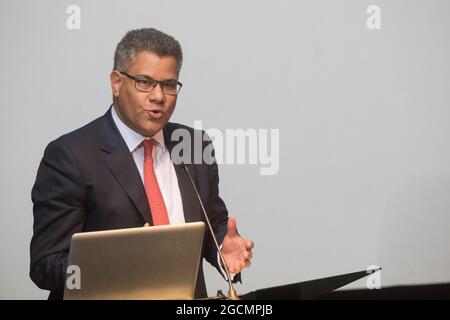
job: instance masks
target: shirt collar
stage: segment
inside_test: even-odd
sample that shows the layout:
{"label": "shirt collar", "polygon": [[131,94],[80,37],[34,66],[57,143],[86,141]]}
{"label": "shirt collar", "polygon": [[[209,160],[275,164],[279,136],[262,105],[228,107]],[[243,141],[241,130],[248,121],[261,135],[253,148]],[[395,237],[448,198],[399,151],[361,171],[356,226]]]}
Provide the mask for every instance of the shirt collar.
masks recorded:
{"label": "shirt collar", "polygon": [[[115,109],[114,105],[112,105],[112,109],[111,111],[113,120],[117,127],[126,144],[130,151],[130,152],[134,152],[138,148],[140,147],[143,140],[147,139],[150,137],[145,137],[131,129],[120,119]],[[161,146],[162,150],[165,150],[165,146],[163,132],[164,131],[160,130],[152,137],[157,143],[157,145]]]}

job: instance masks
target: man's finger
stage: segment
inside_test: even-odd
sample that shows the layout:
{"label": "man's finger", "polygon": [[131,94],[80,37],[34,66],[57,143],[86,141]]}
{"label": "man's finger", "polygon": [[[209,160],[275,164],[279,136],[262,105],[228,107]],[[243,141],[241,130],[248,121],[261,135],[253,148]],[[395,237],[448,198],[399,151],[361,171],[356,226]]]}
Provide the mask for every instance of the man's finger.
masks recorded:
{"label": "man's finger", "polygon": [[246,242],[246,249],[249,250],[253,249],[254,247],[254,242],[249,240],[247,241]]}
{"label": "man's finger", "polygon": [[252,259],[253,255],[251,251],[247,251],[244,255],[244,257],[246,260],[250,260]]}
{"label": "man's finger", "polygon": [[230,267],[229,272],[232,273],[236,274],[240,272],[241,271],[237,268],[231,268]]}
{"label": "man's finger", "polygon": [[236,218],[232,217],[231,216],[228,220],[227,227],[228,231],[228,235],[232,237],[237,236],[237,227]]}

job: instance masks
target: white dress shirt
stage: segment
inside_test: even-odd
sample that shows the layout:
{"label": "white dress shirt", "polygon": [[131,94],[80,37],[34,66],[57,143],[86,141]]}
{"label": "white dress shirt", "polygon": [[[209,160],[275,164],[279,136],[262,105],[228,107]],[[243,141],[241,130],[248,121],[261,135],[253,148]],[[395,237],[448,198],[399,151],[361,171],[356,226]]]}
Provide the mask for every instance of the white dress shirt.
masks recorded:
{"label": "white dress shirt", "polygon": [[[155,141],[152,153],[155,174],[165,203],[169,218],[170,224],[174,224],[185,223],[183,205],[177,177],[169,152],[165,144],[162,129],[152,137]],[[112,110],[112,117],[132,156],[139,172],[143,183],[144,183],[143,172],[144,168],[144,148],[142,142],[147,138],[134,131],[124,124],[117,114],[113,105]]]}

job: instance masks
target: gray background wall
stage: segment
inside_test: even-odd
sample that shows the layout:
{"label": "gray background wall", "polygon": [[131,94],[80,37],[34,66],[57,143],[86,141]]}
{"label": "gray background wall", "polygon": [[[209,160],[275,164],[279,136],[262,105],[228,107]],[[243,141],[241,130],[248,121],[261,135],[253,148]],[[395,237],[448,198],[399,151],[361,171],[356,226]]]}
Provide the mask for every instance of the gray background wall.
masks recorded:
{"label": "gray background wall", "polygon": [[[202,120],[204,128],[280,129],[280,169],[277,175],[261,176],[257,165],[220,165],[221,193],[232,215],[237,216],[240,232],[257,243],[252,268],[244,273],[244,283],[237,288],[241,293],[258,288],[361,270],[372,264],[383,266],[382,286],[450,281],[450,148],[450,82],[449,1],[385,1],[379,0],[309,1],[105,1],[22,1],[2,0],[0,4],[1,73],[0,82],[1,127],[0,206],[0,298],[42,299],[48,292],[37,289],[28,277],[30,240],[32,233],[32,210],[30,192],[43,151],[48,142],[104,114],[111,101],[109,78],[115,45],[128,29],[146,26],[155,27],[175,36],[183,46],[185,58],[181,79],[184,85],[172,120],[192,125],[195,120]],[[371,3],[381,7],[381,30],[369,31],[366,26],[366,9]],[[68,30],[66,9],[71,3],[81,7],[81,30]],[[227,286],[213,269],[207,268],[209,294]],[[358,281],[353,287],[365,287],[365,281]]]}

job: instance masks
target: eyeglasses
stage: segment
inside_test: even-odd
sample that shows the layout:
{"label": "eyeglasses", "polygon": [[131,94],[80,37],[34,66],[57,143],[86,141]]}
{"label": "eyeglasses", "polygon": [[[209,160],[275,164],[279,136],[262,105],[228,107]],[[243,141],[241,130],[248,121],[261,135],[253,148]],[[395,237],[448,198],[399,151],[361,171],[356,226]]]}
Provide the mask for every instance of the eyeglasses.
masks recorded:
{"label": "eyeglasses", "polygon": [[159,83],[164,94],[173,96],[177,95],[180,90],[183,84],[175,80],[165,80],[159,81],[151,78],[147,76],[141,75],[135,77],[128,74],[124,72],[118,71],[120,73],[126,76],[131,79],[135,81],[135,87],[138,91],[145,92],[150,92],[154,90]]}

